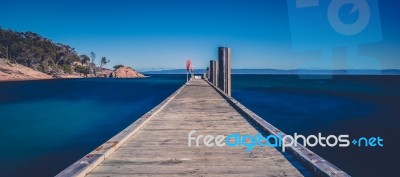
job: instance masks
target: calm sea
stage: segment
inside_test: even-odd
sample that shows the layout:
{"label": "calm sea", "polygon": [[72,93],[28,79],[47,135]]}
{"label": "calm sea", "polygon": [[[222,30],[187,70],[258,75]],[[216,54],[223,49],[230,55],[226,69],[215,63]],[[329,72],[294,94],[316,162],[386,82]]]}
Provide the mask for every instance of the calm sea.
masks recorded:
{"label": "calm sea", "polygon": [[400,124],[400,76],[346,76],[340,75],[328,80],[307,80],[301,79],[296,75],[232,75],[232,96],[254,112],[287,134],[299,133],[305,135],[322,133],[322,135],[331,135],[347,134],[351,137],[375,137],[379,136],[384,139],[384,147],[354,148],[326,148],[316,147],[310,149],[353,176],[398,176],[398,161],[400,157],[398,151],[400,136],[399,130]]}
{"label": "calm sea", "polygon": [[131,79],[77,79],[6,82],[0,82],[0,133],[1,145],[0,176],[53,176],[73,163],[119,132],[162,101],[180,87],[187,80],[185,75],[157,75],[149,78]]}
{"label": "calm sea", "polygon": [[[185,82],[186,75],[154,75],[150,78],[136,79],[82,79],[4,82],[0,83],[0,137],[2,141],[0,148],[1,153],[0,172],[6,176],[53,176],[116,134],[170,95]],[[294,75],[232,75],[232,96],[276,127],[289,134],[296,132],[308,135],[320,132],[324,135],[335,134],[348,134],[352,137],[377,136],[384,138],[384,148],[311,148],[317,153],[353,176],[386,176],[395,175],[395,167],[399,155],[394,149],[400,145],[397,141],[400,137],[398,132],[400,109],[400,76],[335,76],[329,80],[303,80]]]}

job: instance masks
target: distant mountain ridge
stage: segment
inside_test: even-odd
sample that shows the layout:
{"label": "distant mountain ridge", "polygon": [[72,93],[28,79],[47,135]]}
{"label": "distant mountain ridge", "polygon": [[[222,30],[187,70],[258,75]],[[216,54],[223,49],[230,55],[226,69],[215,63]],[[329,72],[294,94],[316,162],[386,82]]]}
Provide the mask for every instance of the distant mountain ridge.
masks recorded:
{"label": "distant mountain ridge", "polygon": [[[335,70],[310,69],[294,69],[290,70],[270,69],[231,69],[231,73],[234,74],[322,74],[345,75],[400,75],[400,70],[398,69],[391,69],[377,70],[367,69],[365,70],[359,69],[343,70],[345,69]],[[168,70],[163,70],[149,71],[141,72],[144,74],[186,74],[187,71],[184,69],[172,69]],[[204,69],[198,69],[193,72],[196,74],[202,74],[206,72],[206,70]]]}

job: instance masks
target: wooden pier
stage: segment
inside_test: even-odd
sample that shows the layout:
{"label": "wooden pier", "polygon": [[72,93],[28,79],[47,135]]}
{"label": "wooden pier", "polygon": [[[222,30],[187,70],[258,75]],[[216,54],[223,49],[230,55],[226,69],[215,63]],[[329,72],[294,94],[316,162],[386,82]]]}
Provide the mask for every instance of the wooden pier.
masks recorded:
{"label": "wooden pier", "polygon": [[[157,176],[302,176],[298,169],[293,166],[277,149],[270,147],[257,147],[247,154],[244,147],[216,147],[207,147],[200,140],[200,145],[196,148],[194,140],[191,147],[188,146],[188,133],[192,130],[197,130],[192,136],[203,135],[226,135],[237,132],[243,134],[256,134],[257,132],[275,134],[280,131],[253,113],[235,100],[204,80],[194,80],[179,89],[159,105],[136,121],[124,130],[96,149],[57,175],[58,176]],[[301,146],[289,148],[292,154],[314,174],[324,176],[348,176],[347,174],[309,150]]]}

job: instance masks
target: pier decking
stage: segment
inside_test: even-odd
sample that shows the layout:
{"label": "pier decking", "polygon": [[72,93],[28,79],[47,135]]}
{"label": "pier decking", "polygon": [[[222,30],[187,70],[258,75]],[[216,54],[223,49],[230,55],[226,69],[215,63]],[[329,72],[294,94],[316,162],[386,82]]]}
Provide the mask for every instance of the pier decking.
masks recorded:
{"label": "pier decking", "polygon": [[[241,106],[233,107],[233,101],[205,81],[201,80],[194,80],[182,87],[161,104],[120,133],[86,156],[57,175],[60,176],[87,176],[91,177],[104,176],[303,176],[277,149],[270,147],[257,147],[247,154],[244,147],[216,147],[206,147],[201,139],[199,147],[195,147],[196,142],[192,140],[192,146],[188,148],[188,133],[192,130],[197,130],[192,136],[203,135],[211,135],[216,136],[221,134],[226,135],[237,132],[243,134],[256,134],[258,130],[242,115],[248,112],[245,108],[240,110]],[[319,175],[338,176],[348,176],[346,174],[307,149],[297,149],[293,148],[292,151]],[[270,131],[274,128],[264,122],[259,122],[261,126]],[[255,122],[260,121],[256,117]]]}

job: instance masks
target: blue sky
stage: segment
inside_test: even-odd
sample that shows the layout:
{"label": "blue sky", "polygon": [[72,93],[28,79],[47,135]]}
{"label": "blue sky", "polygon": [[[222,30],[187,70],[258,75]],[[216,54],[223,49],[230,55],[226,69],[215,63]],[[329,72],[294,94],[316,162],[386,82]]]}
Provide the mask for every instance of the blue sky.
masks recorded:
{"label": "blue sky", "polygon": [[[332,30],[318,30],[329,28],[329,23],[325,20],[328,4],[320,3],[320,7],[308,8],[312,11],[299,11],[284,0],[232,1],[225,0],[203,1],[174,0],[164,1],[149,0],[93,1],[94,2],[72,0],[46,1],[30,1],[14,0],[1,3],[0,27],[7,29],[36,32],[56,42],[67,44],[75,48],[79,54],[88,54],[93,50],[98,57],[105,56],[111,59],[110,67],[116,64],[125,64],[140,70],[145,70],[151,68],[184,68],[186,59],[191,59],[195,68],[205,68],[211,59],[217,59],[217,46],[226,46],[232,48],[232,68],[263,68],[286,69],[311,68],[326,69],[382,69],[395,68],[400,69],[400,44],[400,27],[397,19],[400,2],[392,1],[379,1],[379,8],[374,5],[375,0],[367,0],[371,10],[371,17],[374,27],[355,38],[346,38],[346,40],[336,40],[338,35]],[[339,16],[347,23],[352,23],[358,16],[357,12],[352,14]],[[348,14],[348,6],[341,9],[340,14]],[[321,62],[321,52],[328,62]],[[322,32],[319,37],[311,36],[316,33]],[[302,33],[313,28],[315,32]],[[319,12],[323,15],[316,15],[310,12]],[[377,8],[378,15],[373,14]]]}

